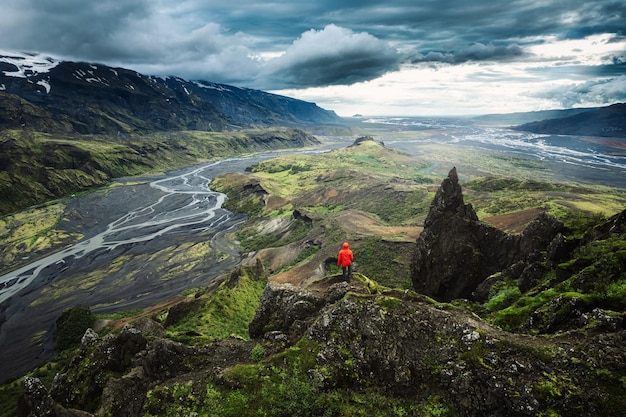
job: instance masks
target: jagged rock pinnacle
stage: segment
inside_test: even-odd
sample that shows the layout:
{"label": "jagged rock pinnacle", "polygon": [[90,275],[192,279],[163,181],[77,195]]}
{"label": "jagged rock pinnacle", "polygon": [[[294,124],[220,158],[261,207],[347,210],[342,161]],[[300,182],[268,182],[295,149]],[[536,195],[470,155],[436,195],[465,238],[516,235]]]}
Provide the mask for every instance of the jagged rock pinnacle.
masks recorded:
{"label": "jagged rock pinnacle", "polygon": [[424,223],[425,227],[432,225],[435,221],[443,216],[450,215],[457,215],[470,220],[478,220],[477,216],[471,204],[465,205],[461,187],[458,181],[458,176],[455,166],[449,172],[447,178],[443,180],[441,185],[432,201],[429,213]]}
{"label": "jagged rock pinnacle", "polygon": [[411,267],[411,276],[414,290],[442,301],[448,301],[458,298],[473,299],[473,293],[487,277],[529,257],[531,253],[545,251],[548,245],[563,226],[554,217],[543,214],[529,224],[526,230],[518,235],[509,234],[485,223],[480,222],[471,204],[465,204],[456,169],[454,167],[443,181],[434,198],[424,224],[424,229],[416,243],[416,248]]}

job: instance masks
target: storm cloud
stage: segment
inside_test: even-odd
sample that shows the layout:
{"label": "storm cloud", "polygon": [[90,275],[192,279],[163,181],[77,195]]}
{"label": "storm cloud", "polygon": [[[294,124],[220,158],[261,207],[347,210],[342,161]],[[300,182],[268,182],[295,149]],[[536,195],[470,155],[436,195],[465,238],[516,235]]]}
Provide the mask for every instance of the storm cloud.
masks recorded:
{"label": "storm cloud", "polygon": [[[622,0],[601,0],[593,2],[577,0],[515,0],[508,2],[480,0],[392,0],[388,1],[324,0],[312,2],[242,0],[235,2],[211,0],[131,0],[127,1],[107,0],[4,0],[3,5],[3,23],[0,27],[0,50],[45,53],[54,58],[91,62],[129,68],[151,75],[174,75],[193,80],[199,79],[279,92],[341,107],[345,103],[345,110],[385,102],[380,108],[391,110],[390,100],[380,98],[383,90],[403,103],[414,102],[413,111],[460,108],[472,95],[471,106],[482,100],[488,112],[501,107],[496,96],[486,96],[491,88],[477,85],[488,74],[490,85],[498,81],[502,103],[511,103],[513,95],[523,97],[512,111],[590,102],[601,104],[600,100],[626,101],[623,89],[614,94],[599,93],[603,86],[618,86],[626,72],[626,3]],[[456,103],[446,103],[443,96],[434,104],[432,91],[445,91],[447,97],[457,97]]]}
{"label": "storm cloud", "polygon": [[355,33],[348,29],[331,24],[320,30],[311,30],[304,33],[286,49],[285,54],[269,62],[265,70],[265,75],[270,85],[278,85],[284,88],[303,87],[313,87],[325,85],[351,84],[372,79],[399,68],[400,54],[388,44],[365,32]]}
{"label": "storm cloud", "polygon": [[453,51],[438,52],[430,51],[426,55],[418,54],[412,61],[413,63],[424,62],[441,62],[455,64],[471,61],[502,60],[514,59],[524,55],[523,48],[517,45],[499,46],[495,46],[491,44],[486,45],[481,43],[477,43],[467,48]]}
{"label": "storm cloud", "polygon": [[568,108],[578,105],[585,107],[598,103],[611,103],[623,101],[626,96],[626,75],[622,75],[617,77],[606,80],[594,81],[589,81],[579,84],[571,85],[550,89],[535,95],[540,98],[545,98],[560,102],[563,107]]}

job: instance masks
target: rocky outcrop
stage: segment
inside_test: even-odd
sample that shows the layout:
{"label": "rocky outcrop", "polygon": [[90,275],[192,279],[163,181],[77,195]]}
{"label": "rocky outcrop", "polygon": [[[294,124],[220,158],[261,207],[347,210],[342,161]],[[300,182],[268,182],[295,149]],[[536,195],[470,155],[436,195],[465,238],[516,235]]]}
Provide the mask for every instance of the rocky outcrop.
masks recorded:
{"label": "rocky outcrop", "polygon": [[269,282],[261,296],[261,302],[255,316],[249,326],[249,333],[251,337],[259,339],[266,337],[273,338],[280,334],[280,339],[289,340],[292,344],[299,339],[316,318],[321,308],[340,299],[350,290],[350,286],[344,282],[333,285],[324,294],[314,293],[290,284],[279,284]]}
{"label": "rocky outcrop", "polygon": [[163,338],[164,332],[160,325],[147,317],[124,327],[119,334],[100,337],[90,328],[84,335],[80,349],[65,370],[56,376],[49,390],[36,378],[25,378],[23,383],[24,391],[21,399],[18,417],[33,417],[46,416],[51,417],[105,415],[120,417],[143,416],[146,412],[144,404],[148,390],[159,384],[184,376],[190,380],[202,381],[209,377],[216,378],[223,367],[250,361],[251,343],[237,338],[226,338],[201,347],[192,347]]}
{"label": "rocky outcrop", "polygon": [[[250,361],[252,346],[264,345],[265,358],[302,342],[313,357],[305,369],[310,385],[320,390],[380,390],[390,396],[418,404],[434,401],[445,406],[450,415],[472,417],[489,415],[507,417],[546,415],[550,412],[560,415],[593,415],[618,416],[623,411],[606,395],[626,372],[626,331],[614,331],[584,338],[544,338],[509,334],[487,324],[469,312],[435,303],[412,291],[370,291],[367,278],[361,277],[351,284],[333,281],[331,276],[323,284],[306,289],[287,284],[269,284],[261,297],[261,304],[250,326],[251,342],[230,338],[197,348],[162,339],[162,329],[148,318],[124,329],[117,335],[100,338],[90,330],[85,334],[80,351],[66,370],[55,379],[49,392],[36,378],[26,378],[19,416],[77,416],[100,415],[130,416],[157,415],[168,409],[168,402],[181,399],[155,396],[153,392],[167,393],[184,384],[193,390],[195,401],[201,403],[208,383],[218,384],[226,389],[241,389],[240,382],[224,373],[227,368]],[[282,361],[269,358],[268,367],[276,368]]]}
{"label": "rocky outcrop", "polygon": [[[467,313],[439,307],[422,301],[412,300],[408,294],[404,299],[385,296],[350,295],[325,308],[305,336],[321,344],[317,357],[317,370],[310,373],[323,385],[332,386],[336,384],[348,388],[357,388],[371,385],[384,388],[391,395],[422,400],[441,394],[458,416],[536,416],[553,407],[565,415],[597,415],[604,406],[601,391],[585,369],[587,361],[601,360],[601,355],[585,346],[573,346],[566,352],[556,343],[524,337],[513,337],[488,326]],[[626,338],[625,332],[601,336],[603,343],[608,343],[607,351],[611,351],[611,371],[623,372],[623,366],[615,363],[625,356],[623,352],[616,351]],[[545,391],[558,386],[569,391],[556,394]]]}
{"label": "rocky outcrop", "polygon": [[533,255],[546,249],[555,236],[563,229],[563,225],[553,217],[544,213],[530,223],[521,234],[510,234],[479,221],[471,204],[465,204],[456,169],[453,168],[436,193],[424,223],[424,230],[417,241],[415,253],[411,268],[411,277],[414,289],[444,302],[459,298],[470,299],[481,296],[472,294],[491,275],[504,270],[519,262],[526,262],[520,269],[520,273],[532,263]]}

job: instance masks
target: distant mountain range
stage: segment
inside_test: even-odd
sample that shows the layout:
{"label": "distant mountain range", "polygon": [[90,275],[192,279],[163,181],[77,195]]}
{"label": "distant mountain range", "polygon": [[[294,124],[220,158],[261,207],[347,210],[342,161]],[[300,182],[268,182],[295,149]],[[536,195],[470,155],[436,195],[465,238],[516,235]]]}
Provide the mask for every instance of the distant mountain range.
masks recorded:
{"label": "distant mountain range", "polygon": [[473,118],[472,120],[478,123],[511,126],[517,130],[529,131],[534,133],[587,136],[614,137],[626,137],[626,103],[617,103],[607,107],[538,111],[532,112],[486,115]]}
{"label": "distant mountain range", "polygon": [[586,110],[572,115],[527,123],[515,127],[515,129],[537,133],[568,135],[611,137],[626,138],[626,103],[619,103],[606,107]]}
{"label": "distant mountain range", "polygon": [[342,118],[311,103],[261,91],[201,81],[188,81],[173,77],[162,78],[143,75],[131,70],[87,63],[61,62],[37,55],[14,53],[8,54],[0,52],[0,215],[71,194],[107,184],[114,178],[187,166],[211,159],[269,150],[308,146],[319,143],[313,135],[304,132],[303,127],[341,128]]}
{"label": "distant mountain range", "polygon": [[0,129],[24,129],[49,133],[116,134],[179,130],[194,130],[217,131],[263,125],[298,126],[316,124],[340,124],[342,119],[332,111],[323,109],[312,103],[261,91],[202,81],[188,81],[174,77],[163,78],[143,75],[131,70],[81,62],[58,61],[38,55],[16,53],[0,55]]}
{"label": "distant mountain range", "polygon": [[[203,81],[190,81],[175,77],[157,77],[144,75],[131,70],[90,63],[59,61],[36,54],[0,52],[0,129],[21,129],[50,133],[73,134],[123,134],[189,130],[219,131],[260,126],[278,126],[345,125],[346,121],[332,111],[323,109],[313,103],[256,90]],[[479,123],[513,126],[517,129],[539,133],[616,137],[626,137],[626,104],[620,103],[608,107],[571,109],[488,115],[472,118]]]}

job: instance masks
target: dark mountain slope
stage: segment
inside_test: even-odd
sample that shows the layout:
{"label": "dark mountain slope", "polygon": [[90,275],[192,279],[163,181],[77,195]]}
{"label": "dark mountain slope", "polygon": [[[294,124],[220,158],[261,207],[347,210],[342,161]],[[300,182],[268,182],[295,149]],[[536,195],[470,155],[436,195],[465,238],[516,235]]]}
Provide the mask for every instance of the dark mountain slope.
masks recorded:
{"label": "dark mountain slope", "polygon": [[521,112],[497,114],[490,114],[478,116],[471,119],[479,124],[506,126],[513,126],[550,119],[564,118],[576,115],[585,112],[598,109],[596,108],[573,108],[571,109],[547,110],[525,112]]}
{"label": "dark mountain slope", "polygon": [[189,165],[205,160],[262,150],[307,146],[318,141],[297,128],[324,125],[338,127],[342,121],[334,112],[321,109],[315,104],[260,91],[207,82],[193,82],[173,77],[165,78],[149,77],[127,69],[78,62],[60,62],[34,55],[16,53],[0,57],[0,215],[109,182],[112,178]]}
{"label": "dark mountain slope", "polygon": [[166,78],[149,77],[130,70],[86,63],[46,61],[32,56],[17,54],[11,57],[0,55],[0,107],[2,114],[0,129],[23,128],[51,133],[110,134],[177,130],[200,130],[215,131],[259,125],[339,124],[342,120],[333,112],[322,109],[314,104],[265,92],[206,82],[194,82],[172,77]]}
{"label": "dark mountain slope", "polygon": [[312,103],[287,97],[256,90],[212,83],[206,81],[188,82],[179,78],[170,77],[165,80],[161,79],[157,80],[164,83],[171,89],[179,94],[190,94],[214,105],[220,113],[240,123],[249,124],[286,124],[291,125],[314,124],[333,124],[342,123],[341,119],[333,112],[321,108]]}
{"label": "dark mountain slope", "polygon": [[577,114],[571,116],[528,123],[516,127],[515,129],[537,133],[552,134],[589,136],[612,137],[626,137],[626,103],[618,103],[607,107],[587,111]]}

